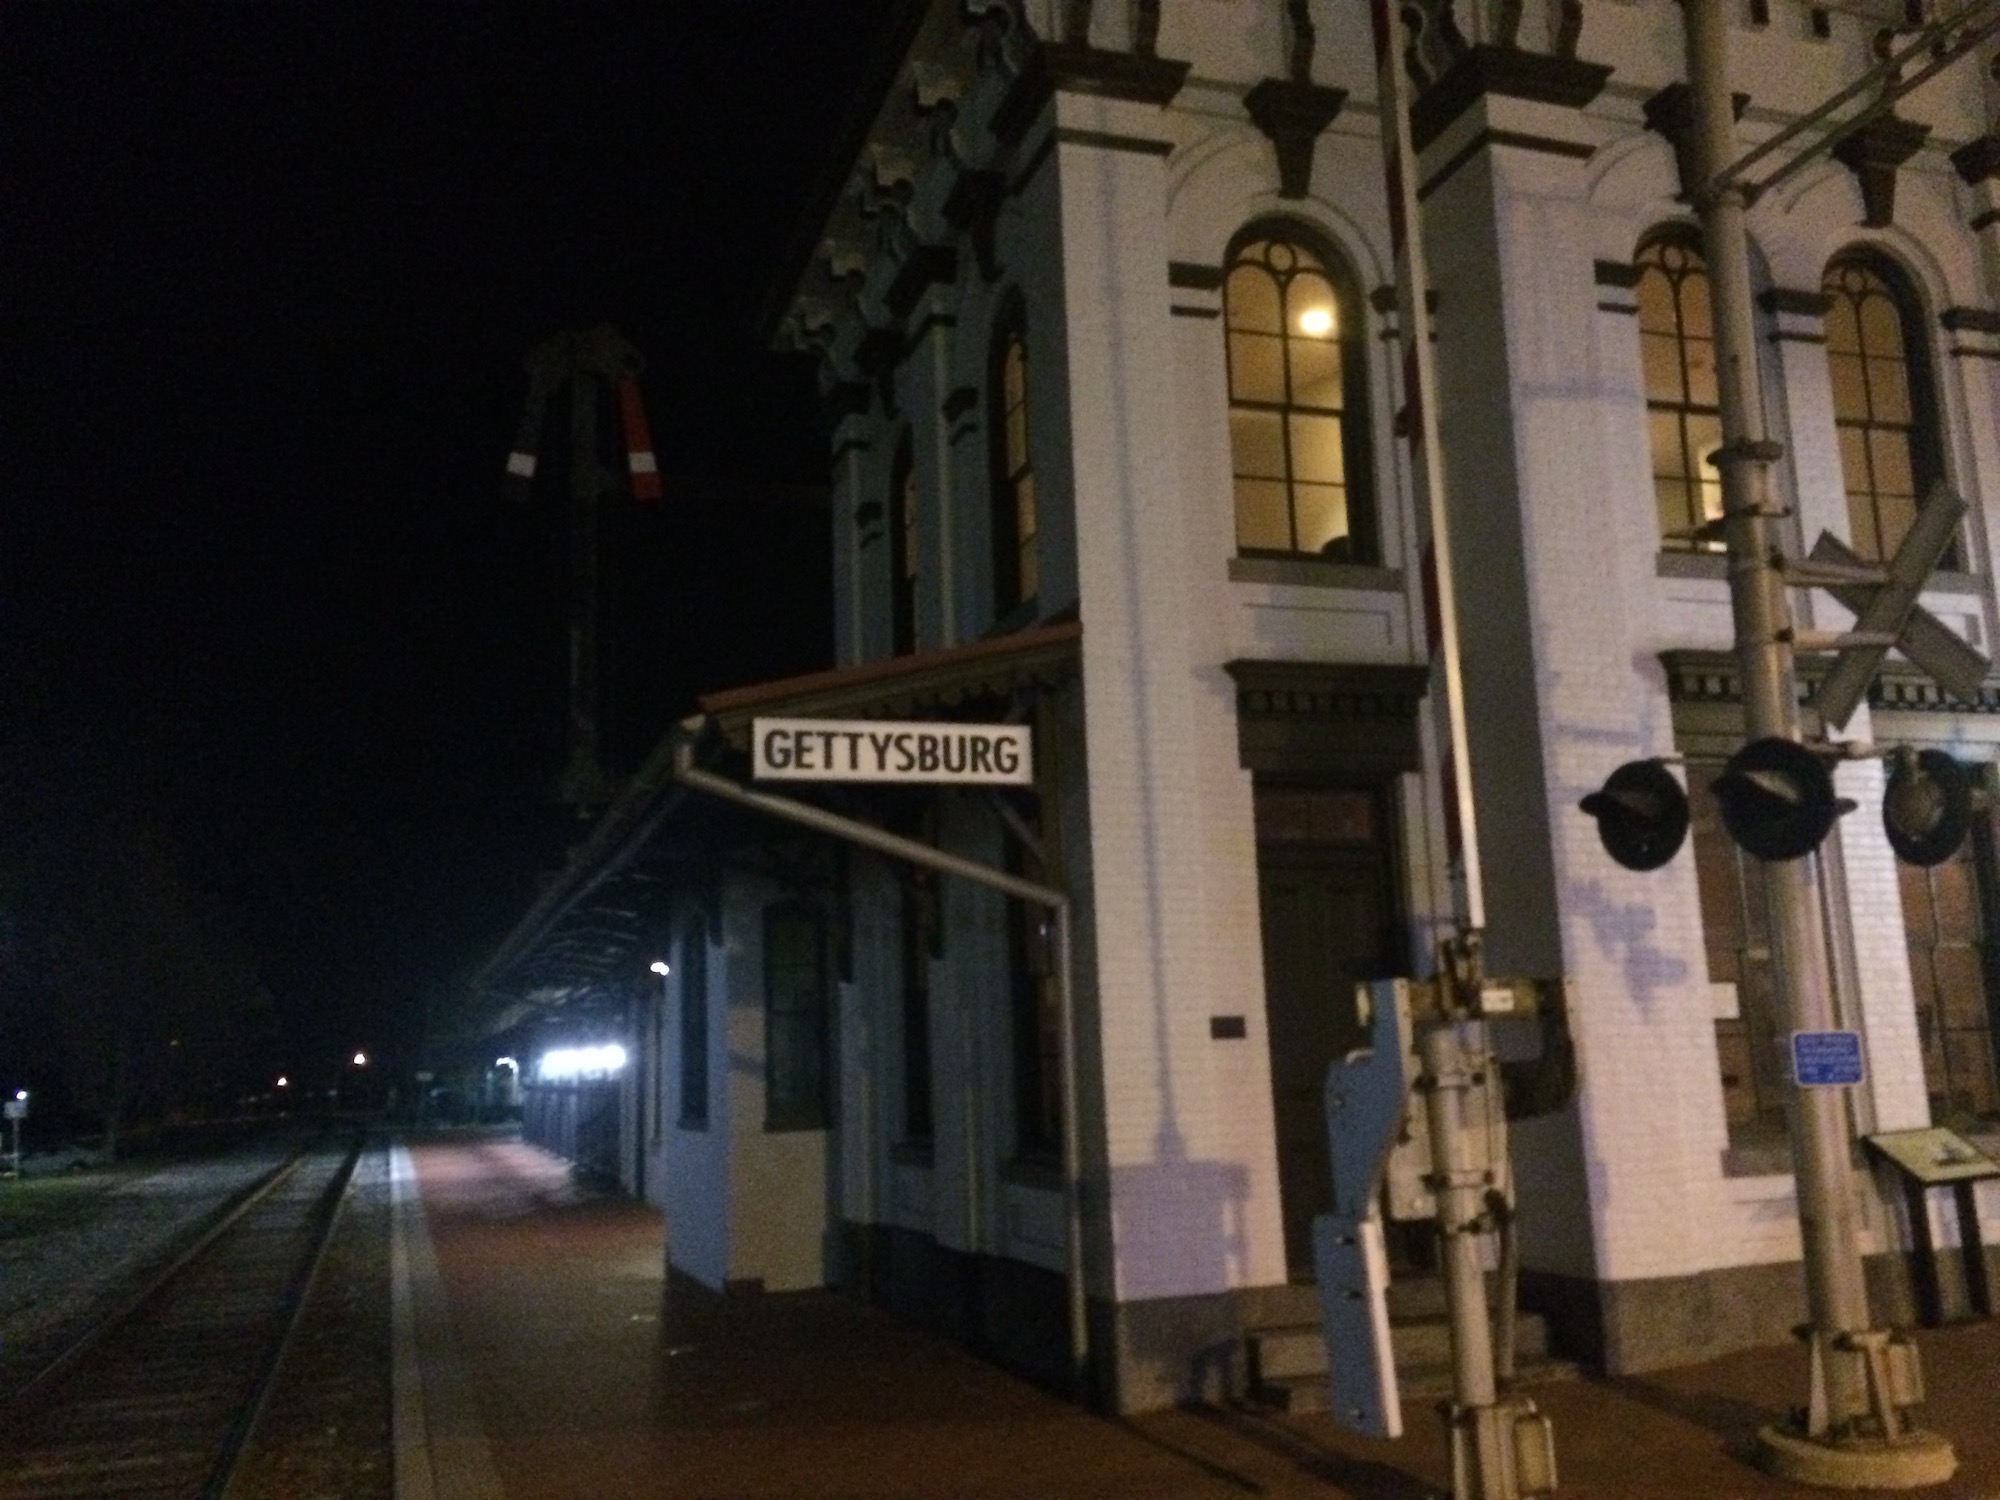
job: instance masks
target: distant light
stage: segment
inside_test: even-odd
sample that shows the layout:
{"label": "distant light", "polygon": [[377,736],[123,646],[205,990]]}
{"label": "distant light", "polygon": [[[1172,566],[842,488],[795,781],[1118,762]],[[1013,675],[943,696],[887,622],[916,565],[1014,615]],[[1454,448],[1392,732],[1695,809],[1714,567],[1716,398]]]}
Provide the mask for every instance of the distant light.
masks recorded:
{"label": "distant light", "polygon": [[494,1067],[510,1069],[518,1073],[519,1069],[518,1061],[511,1056],[502,1056],[495,1060]]}
{"label": "distant light", "polygon": [[18,1089],[15,1094],[16,1101],[25,1101],[29,1099],[29,1091],[25,1089]]}
{"label": "distant light", "polygon": [[368,1059],[366,1053],[358,1050],[354,1055],[352,1061],[354,1066],[360,1067],[364,1067],[368,1065]]}
{"label": "distant light", "polygon": [[613,1043],[596,1046],[553,1049],[542,1056],[539,1063],[539,1074],[545,1080],[557,1080],[589,1076],[603,1076],[618,1072],[627,1064],[627,1053],[623,1046]]}
{"label": "distant light", "polygon": [[1329,307],[1314,307],[1306,310],[1299,315],[1299,328],[1304,334],[1314,337],[1323,337],[1331,333],[1334,327],[1334,313]]}
{"label": "distant light", "polygon": [[650,972],[656,975],[665,976],[670,972],[668,964],[662,960],[654,960],[649,966]]}
{"label": "distant light", "polygon": [[289,1077],[281,1075],[276,1079],[276,1087],[283,1088],[289,1086]]}

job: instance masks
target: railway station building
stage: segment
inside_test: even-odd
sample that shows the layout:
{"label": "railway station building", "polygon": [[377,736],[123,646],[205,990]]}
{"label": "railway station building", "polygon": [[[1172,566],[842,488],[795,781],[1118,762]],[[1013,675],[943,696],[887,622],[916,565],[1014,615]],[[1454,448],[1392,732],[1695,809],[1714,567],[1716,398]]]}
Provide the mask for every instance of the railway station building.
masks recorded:
{"label": "railway station building", "polygon": [[[663,745],[485,970],[488,990],[545,1006],[608,1004],[629,1046],[619,1170],[664,1209],[669,1265],[719,1292],[847,1286],[1024,1370],[1061,1378],[1070,1280],[1061,1134],[1075,1125],[1090,1397],[1120,1411],[1245,1389],[1256,1335],[1294,1315],[1329,1174],[1321,1091],[1326,1063],[1359,1040],[1355,979],[1426,973],[1453,918],[1456,854],[1424,537],[1411,479],[1374,42],[1361,0],[927,0],[902,7],[784,271],[771,338],[817,355],[830,422],[837,661],[830,671],[713,696],[692,753],[741,781],[754,717],[1026,723],[1034,733],[1032,790],[823,787],[816,803],[1067,894],[1075,913],[1075,1076],[1070,1078],[1043,914],[1030,905],[717,800],[676,782]],[[1712,455],[1720,440],[1707,275],[1686,193],[1684,40],[1675,0],[1426,5],[1413,111],[1491,971],[1567,980],[1578,1085],[1568,1106],[1513,1131],[1524,1300],[1562,1352],[1622,1372],[1787,1339],[1805,1303],[1759,870],[1723,833],[1707,783],[1744,736]],[[1891,555],[1933,485],[1951,485],[1971,509],[1923,603],[1966,642],[1992,649],[2000,501],[2000,85],[1983,63],[1950,69],[1751,208],[1762,386],[1792,547],[1831,533],[1868,559]],[[1812,859],[1838,1015],[1864,1038],[1867,1082],[1849,1091],[1854,1136],[1935,1122],[1999,1145],[2000,843],[1987,819],[1944,865],[1899,865],[1881,829],[1882,762],[1856,758],[1836,778],[1858,805]],[[1716,0],[1729,10],[1744,145],[1770,137],[1866,69],[1905,6]],[[2000,680],[1961,702],[1894,657],[1843,735],[1946,750],[1992,784],[2000,751]],[[1690,846],[1649,874],[1613,864],[1578,802],[1626,760],[1670,757],[1695,804]],[[1871,1287],[1887,1318],[1909,1318],[1911,1224],[1856,1148]],[[1826,595],[1798,596],[1802,624],[1845,623]],[[1425,1272],[1416,1234],[1392,1255],[1411,1281]],[[2000,1241],[2000,1198],[1985,1186],[1979,1212]]]}

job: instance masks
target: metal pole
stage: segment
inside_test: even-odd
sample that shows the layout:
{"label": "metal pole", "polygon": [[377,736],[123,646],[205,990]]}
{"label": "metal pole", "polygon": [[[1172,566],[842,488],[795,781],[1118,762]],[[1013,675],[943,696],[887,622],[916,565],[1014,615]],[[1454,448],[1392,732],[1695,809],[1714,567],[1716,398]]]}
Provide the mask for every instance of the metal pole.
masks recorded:
{"label": "metal pole", "polygon": [[1067,1313],[1072,1373],[1077,1395],[1083,1397],[1090,1353],[1083,1251],[1081,1143],[1075,1014],[1072,972],[1071,905],[1063,892],[802,802],[750,789],[693,765],[693,740],[684,734],[676,745],[674,775],[683,784],[737,804],[918,865],[956,876],[1049,910],[1052,914],[1062,1067],[1062,1165],[1066,1226]]}
{"label": "metal pole", "polygon": [[[1751,297],[1745,189],[1740,180],[1717,180],[1733,158],[1735,126],[1728,77],[1727,22],[1720,0],[1684,0],[1687,69],[1694,113],[1695,208],[1701,224],[1710,277],[1723,444],[1713,460],[1720,471],[1731,600],[1747,736],[1799,739],[1790,603],[1781,569],[1780,508],[1774,498],[1769,467],[1783,454],[1764,427]],[[1843,1096],[1838,1090],[1791,1086],[1787,1094],[1816,1389],[1803,1438],[1833,1442],[1863,1436],[1886,1393],[1871,1393],[1866,1360],[1853,1342],[1869,1325]],[[1795,860],[1765,864],[1774,990],[1781,1032],[1833,1029],[1836,1019],[1809,861]],[[1828,1479],[1793,1469],[1794,1477]]]}

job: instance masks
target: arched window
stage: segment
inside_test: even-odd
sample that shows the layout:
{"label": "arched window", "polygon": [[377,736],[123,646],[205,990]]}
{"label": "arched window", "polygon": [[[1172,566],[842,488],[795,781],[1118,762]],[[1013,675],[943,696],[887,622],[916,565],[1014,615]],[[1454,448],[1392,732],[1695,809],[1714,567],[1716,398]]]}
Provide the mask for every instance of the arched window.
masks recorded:
{"label": "arched window", "polygon": [[1308,556],[1367,563],[1378,561],[1367,439],[1364,324],[1353,276],[1342,262],[1290,226],[1264,225],[1251,230],[1229,257],[1224,293],[1237,544],[1243,554]]}
{"label": "arched window", "polygon": [[891,482],[890,552],[891,647],[893,654],[902,655],[916,650],[916,600],[919,572],[918,527],[918,492],[909,434],[905,432],[899,444]]}
{"label": "arched window", "polygon": [[1690,227],[1674,226],[1647,237],[1636,255],[1638,312],[1656,509],[1663,548],[1679,551],[1722,551],[1725,545],[1720,535],[1695,535],[1698,529],[1722,516],[1720,473],[1708,463],[1721,441],[1710,283],[1698,236]]}
{"label": "arched window", "polygon": [[1037,598],[1039,589],[1037,492],[1031,460],[1028,421],[1028,361],[1024,318],[1017,304],[1002,321],[996,341],[991,393],[993,448],[992,562],[995,616],[1004,616]]}
{"label": "arched window", "polygon": [[[1826,328],[1829,369],[1853,547],[1865,557],[1881,561],[1891,556],[1912,524],[1918,504],[1942,475],[1942,452],[1918,303],[1909,281],[1894,264],[1875,252],[1855,249],[1835,257],[1827,269],[1822,287],[1829,299]],[[1962,554],[1955,543],[1942,562],[1946,568],[1962,567]]]}

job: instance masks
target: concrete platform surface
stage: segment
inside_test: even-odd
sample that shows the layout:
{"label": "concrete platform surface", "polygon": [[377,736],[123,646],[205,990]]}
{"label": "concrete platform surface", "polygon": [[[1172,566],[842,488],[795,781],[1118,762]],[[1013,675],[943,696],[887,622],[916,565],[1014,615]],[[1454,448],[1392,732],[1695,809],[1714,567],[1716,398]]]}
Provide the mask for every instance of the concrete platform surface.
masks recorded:
{"label": "concrete platform surface", "polygon": [[[1239,1407],[1179,1410],[1120,1420],[1090,1414],[858,1302],[833,1294],[722,1298],[662,1274],[662,1221],[654,1209],[577,1185],[564,1162],[500,1135],[416,1141],[398,1150],[396,1427],[399,1500],[563,1500],[670,1497],[674,1500],[886,1500],[890,1497],[965,1497],[969,1500],[1203,1500],[1250,1496],[1412,1500],[1443,1492],[1447,1479],[1441,1424],[1424,1408],[1406,1412],[1407,1437],[1391,1443],[1350,1437],[1322,1416],[1278,1417]],[[1756,1429],[1804,1399],[1804,1354],[1778,1348],[1640,1378],[1565,1380],[1530,1392],[1554,1420],[1563,1497],[1764,1497],[1827,1494],[1769,1479],[1736,1456]],[[1956,1444],[1960,1471],[1949,1484],[1907,1493],[1964,1500],[2000,1500],[2000,1324],[1984,1323],[1919,1334],[1931,1396],[1922,1420]]]}

